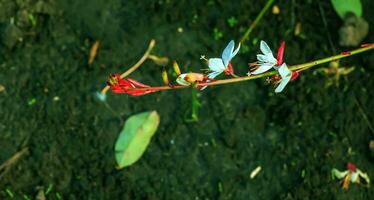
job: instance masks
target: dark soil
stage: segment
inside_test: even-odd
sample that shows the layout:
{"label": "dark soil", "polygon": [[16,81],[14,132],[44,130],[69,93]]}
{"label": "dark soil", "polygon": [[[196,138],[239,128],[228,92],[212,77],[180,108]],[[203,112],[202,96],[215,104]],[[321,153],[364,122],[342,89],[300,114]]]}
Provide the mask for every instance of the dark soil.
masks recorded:
{"label": "dark soil", "polygon": [[[96,0],[0,0],[0,84],[6,89],[0,93],[0,165],[26,146],[28,151],[10,166],[9,170],[0,171],[0,199],[34,199],[44,191],[46,199],[90,200],[103,199],[310,199],[374,199],[374,190],[353,183],[347,192],[341,189],[339,181],[331,179],[330,172],[333,167],[344,171],[346,162],[352,162],[374,179],[374,167],[368,144],[374,137],[373,127],[374,93],[374,80],[370,77],[374,72],[374,52],[367,52],[341,61],[341,66],[356,66],[355,71],[346,76],[342,76],[337,83],[327,87],[328,78],[312,69],[301,73],[301,77],[288,85],[283,93],[275,95],[272,87],[259,80],[223,86],[211,87],[203,91],[200,100],[202,104],[197,123],[188,123],[185,119],[190,111],[191,89],[155,93],[139,97],[109,94],[106,104],[97,100],[93,94],[103,87],[109,74],[123,71],[134,64],[143,54],[152,37],[158,42],[153,53],[178,60],[184,71],[197,71],[206,67],[199,56],[217,57],[230,39],[238,40],[267,1],[234,1],[212,0],[207,1],[167,0],[152,1]],[[265,40],[275,51],[282,40],[286,40],[285,61],[290,64],[297,64],[329,56],[350,49],[339,47],[338,29],[343,23],[334,11],[329,1],[301,0],[275,2],[281,10],[278,16],[268,12],[253,32],[245,50],[232,61],[238,74],[246,74],[248,62],[253,62],[258,52],[259,40]],[[128,169],[116,170],[113,149],[115,141],[127,117],[146,110],[157,110],[161,118],[160,126],[143,157]],[[162,83],[160,69],[148,60],[132,77],[146,84],[157,85]],[[363,0],[365,20],[374,28],[373,1]],[[102,42],[93,65],[86,64],[92,43],[97,40]],[[250,174],[258,165],[263,168],[254,179],[250,179]],[[301,22],[301,35],[294,36],[294,27]],[[232,16],[239,22],[232,28],[227,21]],[[363,43],[374,42],[373,29]],[[223,33],[221,38],[214,37],[214,28]],[[320,8],[324,11],[327,27],[323,23]],[[178,32],[178,28],[183,28],[183,33]]]}

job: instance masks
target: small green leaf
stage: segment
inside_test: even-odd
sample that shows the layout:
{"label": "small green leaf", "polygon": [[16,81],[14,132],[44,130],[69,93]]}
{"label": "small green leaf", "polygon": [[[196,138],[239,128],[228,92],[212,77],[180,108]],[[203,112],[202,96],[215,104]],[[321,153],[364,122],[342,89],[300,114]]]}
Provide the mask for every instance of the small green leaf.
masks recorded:
{"label": "small green leaf", "polygon": [[227,21],[230,27],[233,28],[238,22],[238,21],[235,17],[231,16],[231,17],[227,19]]}
{"label": "small green leaf", "polygon": [[145,112],[134,115],[127,119],[123,128],[116,142],[115,147],[115,158],[118,164],[117,168],[120,169],[124,167],[129,166],[136,162],[142,155],[146,149],[152,137],[156,131],[158,127],[159,121],[159,114],[155,111],[148,111],[150,112]]}
{"label": "small green leaf", "polygon": [[359,0],[331,0],[331,2],[335,10],[340,17],[340,18],[344,20],[345,16],[348,12],[351,12],[355,14],[356,16],[361,17],[362,15],[362,8],[361,1]]}

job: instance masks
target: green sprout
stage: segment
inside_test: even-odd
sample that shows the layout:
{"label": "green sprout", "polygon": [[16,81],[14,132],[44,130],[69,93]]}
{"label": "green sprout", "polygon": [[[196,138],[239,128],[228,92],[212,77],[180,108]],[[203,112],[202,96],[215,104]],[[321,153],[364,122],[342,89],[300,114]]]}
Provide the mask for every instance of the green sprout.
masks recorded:
{"label": "green sprout", "polygon": [[36,102],[36,98],[32,98],[27,101],[28,106],[31,106],[35,104]]}
{"label": "green sprout", "polygon": [[36,27],[37,23],[37,19],[36,18],[33,14],[29,14],[28,17],[33,27]]}
{"label": "green sprout", "polygon": [[46,195],[50,193],[51,192],[53,188],[53,184],[49,184],[49,185],[45,193]]}
{"label": "green sprout", "polygon": [[191,92],[191,117],[186,119],[184,119],[188,122],[197,122],[199,119],[199,110],[201,106],[201,104],[199,100],[200,94],[197,89],[192,89]]}
{"label": "green sprout", "polygon": [[57,199],[59,200],[63,199],[62,198],[59,192],[56,192],[55,194]]}
{"label": "green sprout", "polygon": [[236,24],[237,26],[238,21],[235,17],[231,16],[231,17],[227,19],[227,21],[229,25],[229,27],[233,28]]}
{"label": "green sprout", "polygon": [[8,195],[10,198],[14,198],[14,194],[11,190],[7,188],[6,190],[5,190]]}
{"label": "green sprout", "polygon": [[223,31],[222,33],[219,29],[218,31],[218,28],[214,28],[213,33],[214,39],[217,40],[221,39],[223,36]]}

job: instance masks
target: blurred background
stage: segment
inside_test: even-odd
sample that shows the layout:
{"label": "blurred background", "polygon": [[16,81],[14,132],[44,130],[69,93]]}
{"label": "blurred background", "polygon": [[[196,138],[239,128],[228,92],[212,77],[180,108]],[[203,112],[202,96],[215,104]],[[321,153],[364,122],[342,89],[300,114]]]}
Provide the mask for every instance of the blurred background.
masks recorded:
{"label": "blurred background", "polygon": [[[264,79],[208,88],[198,97],[201,104],[197,122],[188,122],[191,115],[191,89],[160,92],[137,97],[109,93],[106,102],[99,101],[94,94],[102,89],[110,73],[123,72],[137,62],[147,48],[149,41],[155,38],[156,44],[153,54],[177,60],[184,72],[198,72],[208,66],[199,57],[204,54],[208,58],[220,56],[223,49],[231,39],[238,41],[268,1],[181,0],[135,1],[113,0],[0,0],[0,199],[197,199],[374,199],[374,191],[353,183],[348,191],[342,191],[339,180],[331,180],[331,168],[345,169],[346,162],[351,162],[374,178],[373,151],[369,145],[374,136],[373,123],[374,96],[373,85],[374,59],[372,51],[367,52],[302,72],[299,79],[289,84],[281,94],[274,94],[272,85],[266,85]],[[374,3],[369,0],[362,0],[362,20],[352,22],[342,19],[335,11],[330,1],[317,0],[291,1],[274,1],[232,62],[237,74],[246,75],[249,62],[255,62],[260,40],[265,40],[275,53],[281,42],[286,41],[284,60],[289,65],[305,63],[359,47],[359,44],[373,42]],[[125,120],[134,113],[157,109],[161,118],[160,126],[143,157],[129,168],[116,171],[113,146]],[[130,77],[149,85],[162,85],[161,67],[149,60]],[[340,29],[351,22],[362,36],[352,43]],[[89,65],[90,50],[96,41],[100,42],[94,61]],[[262,170],[251,180],[250,174],[259,165]]]}

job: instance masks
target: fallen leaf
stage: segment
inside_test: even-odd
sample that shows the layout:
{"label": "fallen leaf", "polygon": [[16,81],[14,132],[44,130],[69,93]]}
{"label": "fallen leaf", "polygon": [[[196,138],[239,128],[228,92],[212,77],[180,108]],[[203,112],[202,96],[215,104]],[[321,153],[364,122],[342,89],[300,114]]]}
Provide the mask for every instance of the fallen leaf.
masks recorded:
{"label": "fallen leaf", "polygon": [[159,123],[159,114],[155,111],[149,111],[134,115],[127,119],[123,128],[116,142],[115,147],[115,158],[117,162],[117,169],[120,169],[124,167],[129,166],[136,162],[143,154],[148,146],[151,139],[158,127]]}

